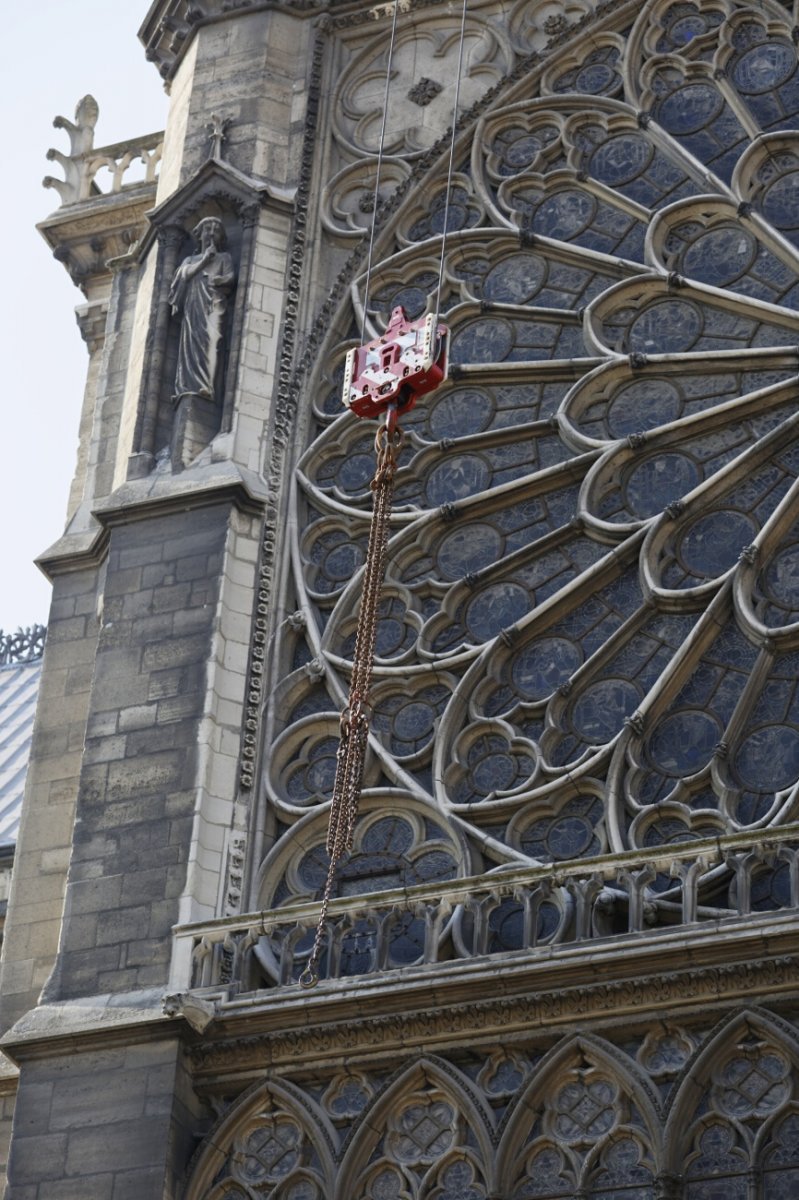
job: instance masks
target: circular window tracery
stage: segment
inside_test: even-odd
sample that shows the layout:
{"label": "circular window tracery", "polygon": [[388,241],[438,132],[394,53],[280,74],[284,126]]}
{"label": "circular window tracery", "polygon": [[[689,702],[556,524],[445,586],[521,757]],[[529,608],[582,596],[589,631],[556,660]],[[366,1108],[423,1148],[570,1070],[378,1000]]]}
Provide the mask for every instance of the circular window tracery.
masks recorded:
{"label": "circular window tracery", "polygon": [[[791,67],[775,8],[768,27],[708,4],[661,6],[652,25],[650,4],[623,49],[606,44],[546,69],[551,93],[527,98],[520,83],[509,104],[488,111],[471,134],[471,168],[459,161],[455,208],[465,214],[446,246],[442,292],[451,330],[452,379],[408,413],[378,645],[371,779],[391,788],[419,795],[444,829],[473,834],[471,869],[518,861],[551,861],[688,840],[795,818],[799,775],[799,705],[787,683],[799,622],[795,526],[785,515],[799,498],[795,395],[799,254],[794,251],[799,150]],[[309,655],[323,664],[333,712],[346,694],[369,509],[372,433],[336,414],[335,390],[320,389],[317,436],[300,463],[294,504],[299,540],[292,587],[307,616]],[[415,241],[406,231],[372,278],[372,320],[400,301],[420,310],[436,285],[440,227],[434,213]],[[328,731],[327,740],[303,740],[296,761],[276,755],[286,813],[297,822],[303,785],[319,794],[332,769]],[[327,381],[340,377],[341,346],[324,366]],[[290,742],[292,721],[277,722],[277,750]],[[641,79],[641,95],[621,94],[619,79]],[[434,174],[429,194],[440,198],[442,178]],[[757,119],[762,133],[742,137]]]}

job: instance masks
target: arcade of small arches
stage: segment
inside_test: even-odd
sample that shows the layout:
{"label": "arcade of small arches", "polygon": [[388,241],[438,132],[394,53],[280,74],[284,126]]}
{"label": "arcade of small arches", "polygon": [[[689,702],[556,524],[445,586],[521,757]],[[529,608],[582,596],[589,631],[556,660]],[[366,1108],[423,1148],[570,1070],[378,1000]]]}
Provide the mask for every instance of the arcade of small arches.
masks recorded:
{"label": "arcade of small arches", "polygon": [[616,1044],[596,1035],[566,1037],[542,1053],[516,1043],[490,1053],[462,1053],[456,1063],[438,1056],[420,1057],[391,1076],[357,1068],[314,1075],[313,1086],[284,1081],[254,1085],[221,1119],[197,1159],[188,1198],[207,1200],[341,1200],[352,1195],[377,1200],[513,1200],[593,1198],[609,1200],[714,1200],[721,1194],[739,1200],[790,1200],[799,1182],[799,1041],[795,1030],[768,1013],[753,1010],[731,1017],[707,1035],[665,1022]]}

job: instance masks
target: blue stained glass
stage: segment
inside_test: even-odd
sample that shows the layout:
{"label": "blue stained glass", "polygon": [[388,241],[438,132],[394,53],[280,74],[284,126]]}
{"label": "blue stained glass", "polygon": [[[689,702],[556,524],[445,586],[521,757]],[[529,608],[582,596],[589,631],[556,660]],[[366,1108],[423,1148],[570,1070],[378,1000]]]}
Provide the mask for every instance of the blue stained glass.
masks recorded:
{"label": "blue stained glass", "polygon": [[427,734],[431,731],[436,712],[430,704],[412,701],[406,704],[397,711],[394,718],[394,726],[397,737],[404,740],[415,739]]}
{"label": "blue stained glass", "polygon": [[412,884],[452,878],[455,873],[455,864],[453,858],[447,851],[437,850],[420,855],[414,862],[408,876],[408,882]]}
{"label": "blue stained glass", "polygon": [[650,304],[630,325],[628,334],[629,346],[632,351],[667,353],[686,352],[693,347],[703,330],[702,314],[697,306],[688,301],[668,299],[663,299]]}
{"label": "blue stained glass", "polygon": [[644,431],[677,419],[681,412],[682,402],[678,388],[664,379],[641,379],[624,386],[617,392],[608,409],[608,429],[614,437],[621,438],[638,431]]}
{"label": "blue stained glass", "polygon": [[685,710],[672,714],[659,723],[648,742],[649,754],[659,769],[668,775],[679,777],[696,773],[710,760],[716,745],[721,738],[722,730],[714,717],[699,710]]}
{"label": "blue stained glass", "polygon": [[795,614],[799,608],[799,546],[793,545],[777,553],[768,565],[764,575],[764,584],[767,594],[777,603],[785,607],[790,613]]}
{"label": "blue stained glass", "polygon": [[483,298],[497,302],[514,303],[523,303],[529,301],[540,288],[547,274],[547,261],[539,256],[530,254],[519,254],[512,258],[500,263],[489,271],[485,278],[482,289]]}
{"label": "blue stained glass", "polygon": [[760,43],[742,54],[732,70],[732,79],[741,91],[748,94],[763,93],[778,87],[787,81],[796,70],[797,66],[796,52],[788,43],[775,41]]}
{"label": "blue stained glass", "polygon": [[506,900],[491,912],[488,923],[492,933],[490,952],[520,950],[524,944],[523,936],[524,918],[524,911],[521,905],[513,901]]}
{"label": "blue stained glass", "polygon": [[752,267],[758,252],[758,245],[754,236],[739,226],[729,225],[703,233],[687,248],[683,260],[683,269],[685,273],[713,286],[724,287],[736,280]]}
{"label": "blue stained glass", "polygon": [[491,585],[478,594],[467,607],[466,620],[469,630],[478,640],[486,640],[517,621],[530,609],[530,599],[526,590],[515,584],[505,582]]}
{"label": "blue stained glass", "polygon": [[765,191],[762,203],[762,210],[765,217],[779,229],[786,230],[795,230],[799,224],[799,171],[794,170],[786,173],[774,181]]}
{"label": "blue stained glass", "polygon": [[369,454],[353,454],[341,460],[336,479],[337,484],[343,491],[353,493],[365,490],[374,474],[374,456]]}
{"label": "blue stained glass", "polygon": [[407,965],[420,959],[423,955],[425,938],[425,926],[423,921],[414,917],[408,912],[403,912],[395,920],[391,927],[390,940],[390,955],[392,963],[400,966]]}
{"label": "blue stained glass", "polygon": [[508,321],[496,318],[491,318],[472,322],[453,334],[451,342],[451,357],[454,362],[463,363],[485,363],[505,360],[513,347],[514,341],[513,327]]}
{"label": "blue stained glass", "polygon": [[592,222],[597,208],[597,200],[589,194],[574,190],[558,192],[545,200],[536,209],[537,227],[553,239],[570,240],[587,229]]}
{"label": "blue stained glass", "polygon": [[735,760],[737,771],[745,785],[758,792],[765,789],[778,790],[792,785],[799,777],[799,732],[791,726],[781,725],[762,726],[749,734],[738,749]]}
{"label": "blue stained glass", "polygon": [[443,578],[453,580],[461,578],[468,573],[477,571],[499,558],[502,552],[503,539],[495,527],[482,523],[473,523],[456,530],[441,541],[438,550],[437,559]]}
{"label": "blue stained glass", "polygon": [[756,911],[768,911],[791,906],[791,884],[789,867],[787,863],[781,863],[777,868],[758,871],[753,875],[751,885],[751,899],[752,909]]}
{"label": "blue stained glass", "polygon": [[706,28],[706,19],[698,14],[695,16],[691,15],[674,22],[669,32],[673,41],[676,45],[686,45],[695,37],[704,33]]}
{"label": "blue stained glass", "polygon": [[541,639],[518,653],[513,660],[511,675],[514,683],[524,698],[536,700],[545,698],[553,692],[572,675],[582,662],[582,655],[578,646],[564,638],[550,637]]}
{"label": "blue stained glass", "polygon": [[472,778],[479,791],[486,794],[496,790],[506,790],[512,786],[516,775],[516,766],[512,757],[508,754],[493,753],[483,758],[472,769]]}
{"label": "blue stained glass", "polygon": [[595,842],[594,831],[589,821],[575,816],[563,818],[553,823],[547,839],[553,858],[560,860],[579,857],[586,853]]}
{"label": "blue stained glass", "polygon": [[305,803],[310,799],[328,796],[331,792],[335,775],[337,739],[331,737],[319,741],[314,745],[307,765],[300,763],[293,767],[287,781],[287,790],[290,800]]}
{"label": "blue stained glass", "polygon": [[632,683],[620,678],[608,678],[595,683],[586,689],[575,703],[572,714],[572,724],[586,741],[592,744],[601,744],[613,738],[620,730],[626,717],[632,714],[640,699],[638,691]]}
{"label": "blue stained glass", "polygon": [[674,452],[651,457],[632,470],[629,475],[624,489],[627,502],[632,513],[641,518],[649,517],[662,510],[670,503],[689,492],[700,480],[699,470],[695,462],[685,455]]}
{"label": "blue stained glass", "polygon": [[510,143],[505,151],[504,160],[508,167],[513,171],[522,169],[530,164],[544,144],[544,140],[528,133],[519,137]]}
{"label": "blue stained glass", "polygon": [[756,523],[747,515],[734,511],[715,511],[694,521],[679,538],[678,551],[680,558],[693,573],[701,578],[714,578],[734,565],[744,547],[751,542],[758,531]]}
{"label": "blue stained glass", "polygon": [[608,92],[618,84],[619,80],[618,73],[605,64],[598,63],[586,67],[579,71],[575,80],[576,90],[590,94],[600,94]]}
{"label": "blue stained glass", "polygon": [[324,568],[329,577],[335,580],[341,581],[350,579],[363,563],[365,555],[362,547],[355,542],[343,542],[328,553],[324,561]]}
{"label": "blue stained glass", "polygon": [[433,397],[429,417],[429,428],[435,438],[453,437],[462,437],[481,432],[489,425],[494,411],[494,404],[490,396],[484,391],[472,388],[459,388]]}
{"label": "blue stained glass", "polygon": [[712,85],[703,83],[695,83],[683,86],[664,99],[658,107],[657,114],[658,121],[672,133],[682,134],[695,132],[716,118],[723,109],[724,100]]}
{"label": "blue stained glass", "polygon": [[376,641],[376,652],[379,657],[388,657],[399,652],[407,642],[410,632],[401,621],[391,618],[383,618],[378,622]]}
{"label": "blue stained glass", "polygon": [[374,967],[374,954],[376,939],[375,930],[365,921],[359,921],[341,938],[340,957],[340,973],[345,976],[367,973]]}
{"label": "blue stained glass", "polygon": [[426,487],[426,496],[431,505],[437,506],[467,498],[486,488],[490,479],[490,469],[484,458],[473,454],[456,454],[444,459],[430,474]]}
{"label": "blue stained glass", "polygon": [[384,850],[396,854],[403,854],[413,845],[414,837],[413,830],[409,823],[397,818],[385,818],[372,825],[363,837],[363,850],[368,853]]}
{"label": "blue stained glass", "polygon": [[598,179],[611,185],[618,185],[629,182],[642,173],[649,164],[654,154],[654,150],[649,140],[642,135],[630,132],[610,138],[595,150],[590,160],[590,172]]}

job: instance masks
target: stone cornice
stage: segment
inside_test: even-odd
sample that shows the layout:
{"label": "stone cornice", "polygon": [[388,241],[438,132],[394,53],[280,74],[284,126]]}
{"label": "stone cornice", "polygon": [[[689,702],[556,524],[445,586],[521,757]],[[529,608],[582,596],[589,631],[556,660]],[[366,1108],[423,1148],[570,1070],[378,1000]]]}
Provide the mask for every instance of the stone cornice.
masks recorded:
{"label": "stone cornice", "polygon": [[97,566],[104,560],[111,527],[194,508],[203,508],[222,503],[233,503],[240,511],[254,515],[262,514],[267,498],[266,489],[260,477],[229,462],[221,462],[192,468],[177,476],[153,474],[142,479],[129,481],[96,505],[91,513],[91,528],[73,532],[69,530],[34,561],[49,579],[68,572]]}
{"label": "stone cornice", "polygon": [[242,511],[252,514],[261,514],[267,498],[265,487],[260,477],[227,461],[195,466],[177,475],[154,473],[142,479],[130,479],[94,507],[93,514],[103,527],[107,528],[174,512],[207,507],[212,504],[232,502]]}
{"label": "stone cornice", "polygon": [[700,1010],[711,1001],[715,1007],[799,998],[799,956],[795,953],[796,919],[794,914],[752,934],[739,930],[731,940],[711,928],[694,937],[675,937],[667,947],[658,939],[596,944],[590,959],[582,948],[505,960],[488,971],[477,962],[447,979],[438,967],[421,978],[344,981],[309,994],[297,988],[260,992],[226,1001],[219,990],[193,994],[213,1015],[201,1033],[180,1015],[179,1004],[165,1017],[148,1004],[109,1005],[107,997],[87,998],[76,1004],[42,1005],[29,1012],[2,1038],[2,1048],[15,1063],[91,1047],[131,1044],[179,1036],[185,1041],[199,1086],[216,1087],[225,1080],[276,1070],[354,1063],[361,1057],[393,1059],[422,1051],[502,1042],[506,1045],[535,1034],[560,1033],[585,1021],[626,1022]]}
{"label": "stone cornice", "polygon": [[99,997],[73,1004],[41,1005],[32,1010],[9,1030],[0,1041],[2,1052],[0,1063],[10,1062],[17,1065],[27,1060],[67,1053],[71,1050],[78,1052],[99,1045],[106,1047],[140,1044],[173,1038],[181,1031],[178,1023],[164,1016],[149,1006],[112,1006],[107,997]]}
{"label": "stone cornice", "polygon": [[[169,84],[191,43],[196,30],[232,16],[271,10],[286,12],[301,18],[331,14],[336,25],[358,25],[374,19],[376,15],[390,15],[390,5],[378,3],[366,5],[360,0],[155,0],[137,34],[145,49],[146,57],[155,64],[163,79]],[[442,3],[442,0],[413,0],[413,9]]]}
{"label": "stone cornice", "polygon": [[289,11],[298,15],[312,16],[328,8],[327,0],[237,0],[155,0],[137,34],[145,49],[146,57],[153,62],[166,82],[171,81],[198,28],[227,18],[238,13],[248,13],[271,9]]}
{"label": "stone cornice", "polygon": [[[259,1029],[267,1004],[259,1011],[244,1007],[233,1017],[224,1007],[204,1039],[194,1038],[191,1053],[196,1077],[217,1083],[225,1077],[325,1063],[353,1066],[361,1056],[394,1058],[405,1053],[469,1045],[509,1043],[534,1033],[559,1032],[588,1020],[626,1021],[705,1006],[799,996],[799,957],[784,952],[773,957],[743,956],[737,961],[685,967],[686,955],[681,956],[682,969],[659,971],[651,959],[646,973],[637,974],[638,956],[633,955],[626,976],[538,988],[534,972],[523,982],[517,973],[513,992],[504,994],[510,978],[504,968],[489,975],[494,995],[480,995],[477,976],[462,982],[459,999],[449,1004],[440,976],[430,979],[425,998],[395,984],[390,990],[403,1004],[402,1011],[386,1011],[388,994],[363,997],[346,1018],[330,999],[311,1010],[305,1002],[291,1016],[279,1005],[271,1010],[270,1029]],[[787,935],[782,950],[787,951],[796,938]]]}
{"label": "stone cornice", "polygon": [[77,532],[68,531],[34,560],[36,565],[51,582],[58,576],[79,570],[98,567],[103,561],[107,550],[108,533],[94,521],[91,528]]}
{"label": "stone cornice", "polygon": [[96,282],[110,279],[113,260],[126,257],[147,229],[146,215],[152,207],[156,192],[156,183],[145,183],[117,193],[97,196],[65,206],[38,224],[37,228],[50,246],[56,259],[63,263],[74,283],[88,296]]}

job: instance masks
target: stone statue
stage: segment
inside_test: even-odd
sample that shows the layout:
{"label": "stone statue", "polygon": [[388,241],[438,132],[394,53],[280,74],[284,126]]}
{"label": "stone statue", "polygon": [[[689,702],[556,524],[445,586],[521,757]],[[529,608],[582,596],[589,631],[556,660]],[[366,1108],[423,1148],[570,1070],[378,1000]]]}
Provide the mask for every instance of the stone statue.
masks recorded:
{"label": "stone statue", "polygon": [[199,245],[199,252],[186,257],[176,270],[170,289],[169,300],[174,316],[182,311],[182,317],[173,400],[177,404],[185,397],[198,397],[219,403],[219,372],[224,330],[224,321],[235,276],[231,255],[224,250],[226,239],[222,223],[217,217],[207,217],[200,221],[191,233]]}

